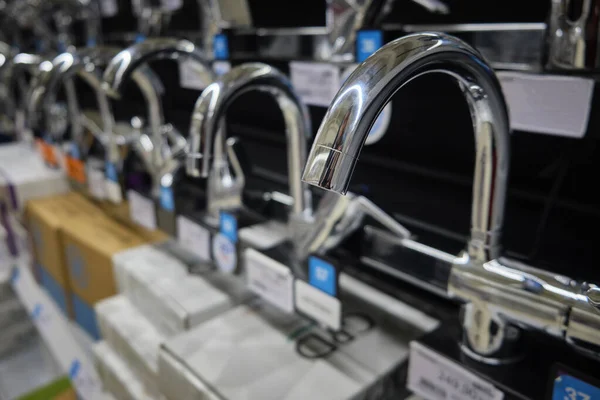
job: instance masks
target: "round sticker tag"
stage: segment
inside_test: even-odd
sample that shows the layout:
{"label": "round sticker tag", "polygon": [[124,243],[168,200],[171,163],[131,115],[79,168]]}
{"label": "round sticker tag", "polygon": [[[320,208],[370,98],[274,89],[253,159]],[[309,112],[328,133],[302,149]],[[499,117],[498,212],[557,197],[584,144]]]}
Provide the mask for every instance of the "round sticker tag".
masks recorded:
{"label": "round sticker tag", "polygon": [[[370,131],[364,145],[369,145],[373,144],[377,142],[383,137],[387,130],[390,124],[392,112],[392,105],[391,100],[384,108],[381,112]],[[342,73],[340,77],[340,81],[342,85],[356,68],[356,65],[352,65],[345,69]]]}
{"label": "round sticker tag", "polygon": [[237,264],[236,246],[232,241],[223,234],[219,233],[213,237],[212,247],[214,258],[218,268],[222,271],[228,273],[232,273],[235,271]]}

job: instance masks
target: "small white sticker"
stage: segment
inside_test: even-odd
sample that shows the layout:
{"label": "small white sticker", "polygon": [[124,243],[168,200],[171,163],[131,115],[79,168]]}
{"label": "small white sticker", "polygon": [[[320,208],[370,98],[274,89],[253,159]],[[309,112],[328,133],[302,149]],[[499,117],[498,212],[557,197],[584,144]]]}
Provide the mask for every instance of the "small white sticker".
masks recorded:
{"label": "small white sticker", "polygon": [[278,307],[284,311],[290,313],[294,312],[293,301],[293,275],[288,267],[253,249],[249,248],[244,251],[245,264],[248,288],[253,292],[257,294],[267,301]]}
{"label": "small white sticker", "polygon": [[509,108],[511,128],[530,132],[575,138],[582,138],[587,130],[594,85],[594,80],[576,77],[549,75],[537,75],[513,72],[499,72],[498,76]]}
{"label": "small white sticker", "polygon": [[237,252],[235,244],[223,234],[219,233],[213,237],[212,248],[216,265],[222,272],[229,273],[233,273],[237,267]]}
{"label": "small white sticker", "polygon": [[274,247],[288,238],[287,226],[277,221],[267,221],[267,222],[253,225],[240,229],[238,233],[241,240],[251,247],[259,249],[266,249]]}
{"label": "small white sticker", "polygon": [[420,343],[413,341],[410,345],[410,352],[408,378],[408,388],[418,395],[430,400],[503,400],[504,394],[489,383],[476,376],[450,360],[429,349]]}
{"label": "small white sticker", "polygon": [[290,63],[290,74],[292,84],[299,95],[306,104],[328,107],[340,88],[340,72],[338,67],[334,65],[326,63],[302,62],[294,61]]}
{"label": "small white sticker", "polygon": [[230,62],[226,61],[214,61],[212,65],[213,70],[216,75],[220,76],[230,71],[231,70],[231,66]]}
{"label": "small white sticker", "polygon": [[106,198],[105,174],[103,170],[93,165],[88,164],[87,168],[88,178],[88,189],[92,197],[102,200]]}
{"label": "small white sticker", "polygon": [[118,10],[117,0],[101,0],[100,5],[101,11],[101,15],[105,17],[111,17],[117,14]]}
{"label": "small white sticker", "polygon": [[207,229],[187,218],[183,216],[177,216],[177,237],[180,244],[183,248],[190,252],[203,261],[210,261],[210,233]]}
{"label": "small white sticker", "polygon": [[123,199],[120,184],[109,179],[106,179],[105,183],[106,193],[106,198],[112,202],[116,204],[117,204],[121,203]]}
{"label": "small white sticker", "polygon": [[295,282],[295,299],[296,309],[303,314],[328,327],[336,331],[341,329],[341,301],[335,297],[331,296],[301,280],[297,279]]}
{"label": "small white sticker", "polygon": [[187,59],[183,58],[185,59],[180,59],[178,65],[179,65],[180,85],[183,88],[198,90],[202,90],[212,82],[206,82],[201,79],[201,75],[196,71],[200,68],[194,60]]}
{"label": "small white sticker", "polygon": [[155,230],[157,226],[155,209],[155,205],[153,201],[130,189],[127,193],[129,203],[130,217],[136,223],[150,230]]}

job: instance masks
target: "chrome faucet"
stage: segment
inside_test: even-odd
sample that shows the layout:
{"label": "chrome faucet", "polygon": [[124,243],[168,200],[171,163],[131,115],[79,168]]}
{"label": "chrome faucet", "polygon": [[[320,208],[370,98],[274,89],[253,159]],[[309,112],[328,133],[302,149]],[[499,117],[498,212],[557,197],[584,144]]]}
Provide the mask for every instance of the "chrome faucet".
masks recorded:
{"label": "chrome faucet", "polygon": [[[317,212],[313,215],[311,191],[300,180],[302,168],[306,160],[306,141],[311,133],[310,119],[306,108],[285,76],[275,68],[261,63],[248,63],[236,67],[205,89],[194,108],[190,132],[190,148],[186,172],[193,177],[208,177],[208,216],[217,221],[221,208],[237,208],[242,206],[243,175],[234,152],[227,149],[236,173],[235,180],[230,171],[228,162],[222,151],[227,146],[223,118],[228,107],[237,96],[252,90],[263,91],[273,96],[282,112],[286,126],[289,190],[292,198],[288,222],[288,233],[294,245],[295,254],[293,258],[301,264],[312,253],[319,253],[336,246],[346,237],[360,227],[360,223],[366,215],[372,216],[395,233],[403,236],[409,234],[403,227],[362,196],[345,197],[329,193],[319,204]],[[294,266],[297,275],[306,275],[302,267]]]}
{"label": "chrome faucet", "polygon": [[408,239],[405,248],[450,264],[451,272],[447,290],[449,295],[466,303],[462,317],[464,332],[463,350],[473,357],[489,363],[508,362],[515,356],[514,345],[519,335],[517,327],[541,330],[591,351],[598,351],[600,343],[599,289],[595,285],[584,284],[500,257],[500,245],[509,163],[509,124],[507,110],[500,86],[493,71],[476,51],[463,42],[451,36],[438,33],[423,33],[404,37],[385,45],[359,66],[339,90],[324,118],[309,155],[302,179],[308,183],[342,194],[347,191],[351,176],[368,133],[379,113],[394,94],[410,81],[428,73],[443,73],[456,80],[470,108],[475,136],[476,151],[470,236],[466,252],[456,257]]}
{"label": "chrome faucet", "polygon": [[[226,143],[224,118],[227,108],[236,97],[251,90],[263,91],[273,96],[282,112],[286,126],[289,186],[293,202],[290,221],[303,220],[312,213],[311,195],[307,187],[300,180],[301,169],[306,156],[306,142],[311,130],[310,118],[307,109],[295,93],[288,79],[278,70],[268,65],[260,63],[247,63],[234,68],[204,90],[194,108],[190,130],[190,151],[188,155],[186,170],[189,176],[209,178],[208,183],[207,206],[210,218],[217,219],[221,208],[239,208],[242,204],[242,194],[244,183],[244,176],[235,152],[231,150],[232,142]],[[234,178],[230,171],[227,159],[223,151],[226,147],[236,173]]]}
{"label": "chrome faucet", "polygon": [[[153,192],[156,197],[160,188],[160,181],[165,167],[172,164],[172,158],[181,155],[182,149],[170,150],[166,158],[164,151],[165,146],[164,137],[170,135],[177,147],[181,147],[182,137],[174,132],[174,127],[164,125],[160,100],[153,88],[141,81],[134,71],[143,66],[147,68],[146,63],[156,59],[177,59],[181,57],[187,57],[195,62],[196,72],[204,82],[211,82],[215,79],[212,71],[203,53],[191,42],[183,39],[165,38],[151,38],[135,44],[115,55],[104,72],[103,79],[103,88],[109,96],[116,99],[120,98],[120,92],[124,83],[128,80],[130,75],[137,83],[147,100],[148,105],[151,134],[150,140],[146,146],[137,146],[138,150],[144,149],[144,152],[152,152],[152,158]],[[149,160],[147,155],[141,155],[142,159]]]}

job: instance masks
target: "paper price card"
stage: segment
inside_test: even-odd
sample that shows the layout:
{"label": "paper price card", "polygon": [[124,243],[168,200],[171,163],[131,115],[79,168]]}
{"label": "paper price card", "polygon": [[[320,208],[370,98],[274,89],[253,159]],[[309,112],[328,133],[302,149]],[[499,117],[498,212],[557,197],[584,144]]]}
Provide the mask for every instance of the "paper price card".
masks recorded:
{"label": "paper price card", "polygon": [[294,311],[293,297],[293,287],[294,279],[292,273],[288,267],[253,249],[249,248],[244,251],[244,256],[248,288],[253,292],[257,294],[267,301],[286,312],[291,313]]}

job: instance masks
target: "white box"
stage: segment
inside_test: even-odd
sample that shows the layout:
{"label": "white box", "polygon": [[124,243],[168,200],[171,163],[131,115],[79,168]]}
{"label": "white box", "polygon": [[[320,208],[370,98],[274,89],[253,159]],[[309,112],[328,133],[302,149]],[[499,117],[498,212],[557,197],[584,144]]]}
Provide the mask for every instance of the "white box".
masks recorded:
{"label": "white box", "polygon": [[158,353],[160,345],[166,337],[132,305],[127,298],[120,294],[96,303],[95,309],[99,326],[103,339],[125,360],[128,365],[140,378],[151,392],[158,392],[157,376],[158,368]]}
{"label": "white box", "polygon": [[309,329],[310,324],[298,317],[281,312],[272,306],[261,303],[254,306],[239,306],[185,333],[167,340],[162,346],[159,358],[159,377],[161,390],[169,398],[185,400],[202,399],[213,396],[229,399],[293,400],[346,399],[352,398],[361,391],[360,385],[334,367],[324,359],[309,360],[298,355],[293,338],[297,333]]}
{"label": "white box", "polygon": [[183,332],[231,308],[234,304],[227,294],[214,287],[199,276],[190,275],[184,272],[185,266],[176,258],[163,253],[159,256],[150,257],[151,253],[161,253],[157,250],[150,248],[138,249],[132,257],[133,250],[116,260],[115,268],[119,289],[130,301],[136,307],[162,331],[168,335]]}
{"label": "white box", "polygon": [[157,400],[164,397],[159,393],[151,393],[144,387],[143,383],[128,366],[122,358],[105,341],[100,341],[93,345],[92,350],[96,367],[105,390],[111,393],[117,398],[121,400]]}

